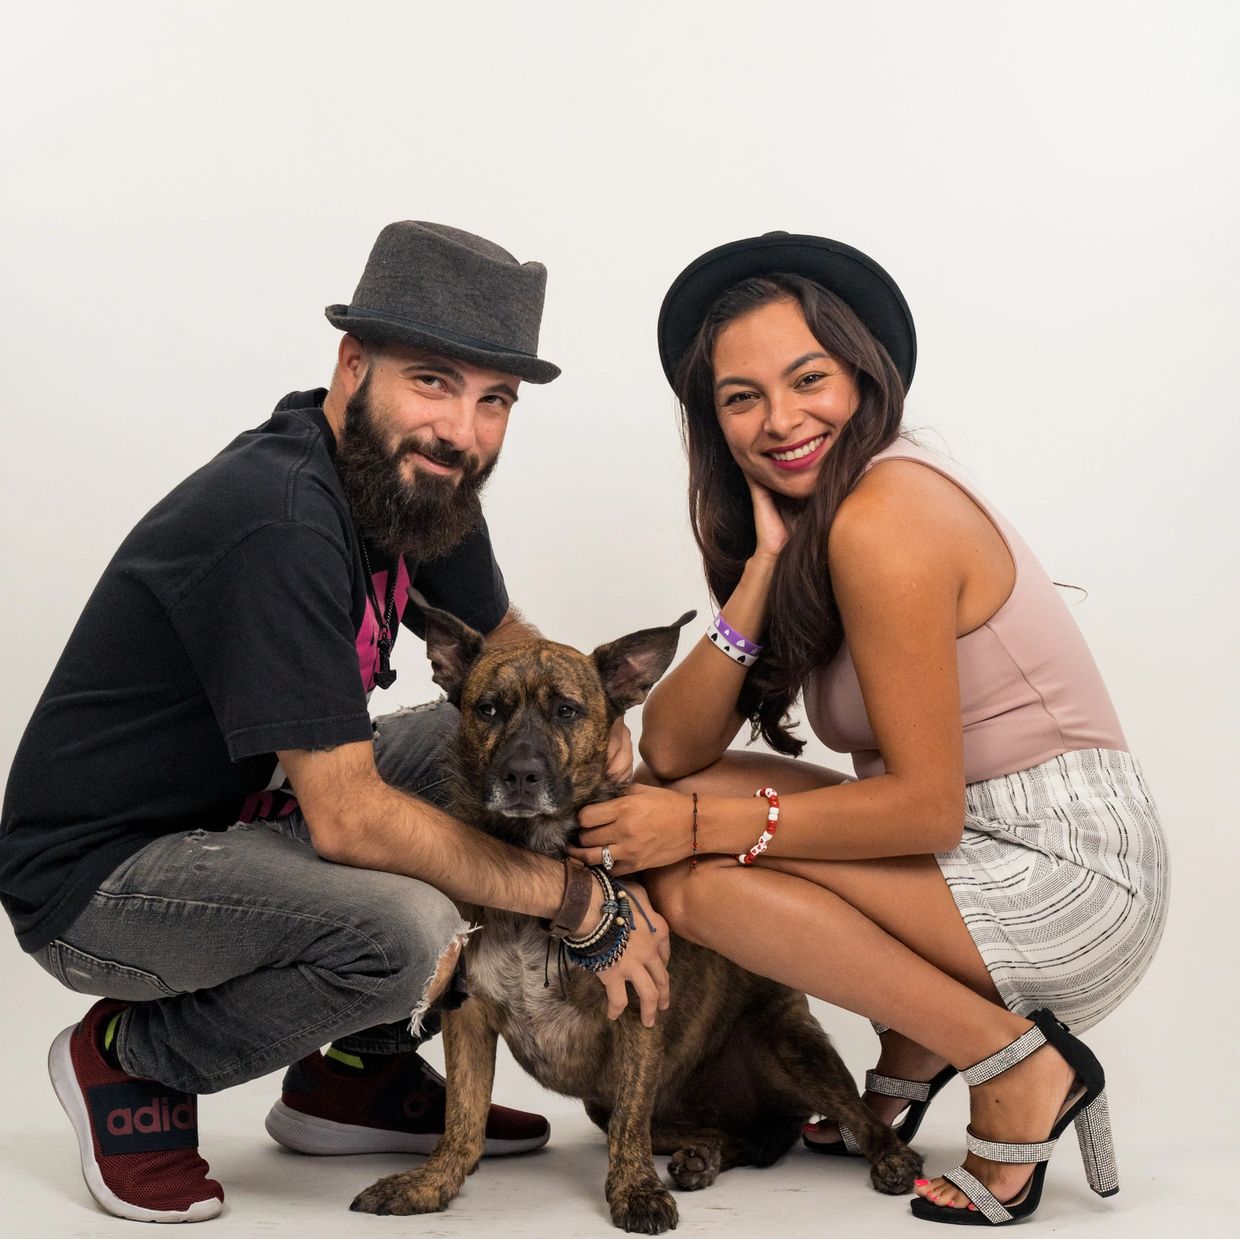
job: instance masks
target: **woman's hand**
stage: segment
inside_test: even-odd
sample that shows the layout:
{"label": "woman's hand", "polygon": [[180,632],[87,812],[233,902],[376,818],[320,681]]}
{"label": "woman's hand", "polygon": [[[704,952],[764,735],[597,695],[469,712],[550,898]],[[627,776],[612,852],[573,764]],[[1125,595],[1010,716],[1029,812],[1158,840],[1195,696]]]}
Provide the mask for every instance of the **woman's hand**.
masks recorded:
{"label": "woman's hand", "polygon": [[746,478],[752,500],[755,529],[757,537],[755,555],[764,554],[775,560],[781,553],[788,539],[788,530],[771,493],[766,487],[750,478]]}
{"label": "woman's hand", "polygon": [[587,806],[578,813],[580,845],[566,850],[587,865],[602,865],[602,848],[609,847],[616,875],[669,865],[690,855],[692,848],[692,801],[688,795],[634,783],[621,797]]}

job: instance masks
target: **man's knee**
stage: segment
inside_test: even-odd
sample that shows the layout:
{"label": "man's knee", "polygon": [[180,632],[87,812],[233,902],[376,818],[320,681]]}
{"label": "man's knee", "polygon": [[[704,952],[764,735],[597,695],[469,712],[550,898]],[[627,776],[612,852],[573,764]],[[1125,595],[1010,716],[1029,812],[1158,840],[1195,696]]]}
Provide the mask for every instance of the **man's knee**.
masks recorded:
{"label": "man's knee", "polygon": [[463,936],[468,928],[455,905],[442,893],[415,879],[395,879],[374,883],[359,904],[359,913],[349,927],[357,947],[350,967],[359,983],[371,990],[372,1022],[393,1022],[409,1018],[411,1012],[426,1005],[427,999],[438,986],[440,993],[452,977]]}
{"label": "man's knee", "polygon": [[440,962],[426,994],[426,1002],[431,1003],[438,1001],[448,989],[458,962],[462,948],[461,940],[457,938],[451,941],[440,958]]}
{"label": "man's knee", "polygon": [[430,801],[442,807],[447,785],[446,758],[459,728],[459,713],[449,702],[442,701],[397,711],[377,718],[374,724],[375,759],[380,776],[390,785]]}

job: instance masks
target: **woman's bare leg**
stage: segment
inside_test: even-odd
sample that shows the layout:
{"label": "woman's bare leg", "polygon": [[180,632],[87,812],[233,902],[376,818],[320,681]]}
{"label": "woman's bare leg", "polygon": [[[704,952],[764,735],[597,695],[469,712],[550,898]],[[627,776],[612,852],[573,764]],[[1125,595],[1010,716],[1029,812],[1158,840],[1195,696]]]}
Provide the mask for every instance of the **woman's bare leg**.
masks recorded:
{"label": "woman's bare leg", "polygon": [[[1030,1022],[1004,1008],[932,857],[889,858],[869,861],[780,861],[765,856],[758,866],[741,868],[728,858],[703,859],[692,872],[686,863],[646,874],[652,897],[678,933],[734,959],[744,967],[900,1030],[907,1044],[895,1041],[882,1062],[884,1073],[915,1078],[918,1057],[931,1076],[944,1060],[962,1069],[980,1060],[1028,1030]],[[977,1134],[1008,1141],[1044,1139],[1071,1083],[1072,1072],[1055,1051],[1044,1049],[971,1095]],[[719,795],[747,795],[764,782],[786,792],[808,790],[843,778],[824,768],[751,754],[729,755],[707,770],[670,785],[680,790]],[[965,1164],[1003,1200],[1016,1195],[1032,1170],[987,1162],[970,1156]],[[965,1207],[965,1196],[943,1180],[917,1190],[935,1194],[940,1203]]]}

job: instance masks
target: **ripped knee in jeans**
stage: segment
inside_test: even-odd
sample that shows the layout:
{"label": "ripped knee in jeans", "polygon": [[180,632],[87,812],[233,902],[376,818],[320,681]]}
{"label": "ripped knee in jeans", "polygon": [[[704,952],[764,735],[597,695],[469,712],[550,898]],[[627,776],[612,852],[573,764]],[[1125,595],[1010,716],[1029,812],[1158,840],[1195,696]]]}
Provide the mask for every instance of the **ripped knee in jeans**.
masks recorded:
{"label": "ripped knee in jeans", "polygon": [[426,982],[420,1001],[410,1014],[409,1031],[415,1036],[421,1034],[423,1021],[432,1007],[446,998],[445,1006],[458,1006],[465,996],[460,956],[466,939],[478,926],[463,926],[451,939],[440,956],[435,970]]}

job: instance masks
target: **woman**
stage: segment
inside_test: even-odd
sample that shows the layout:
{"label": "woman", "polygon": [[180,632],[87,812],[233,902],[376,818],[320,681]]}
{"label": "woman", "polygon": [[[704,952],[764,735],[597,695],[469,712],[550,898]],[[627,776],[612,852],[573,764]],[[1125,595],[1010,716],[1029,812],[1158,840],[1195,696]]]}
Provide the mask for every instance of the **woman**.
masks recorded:
{"label": "woman", "polygon": [[[1010,525],[936,457],[899,435],[916,350],[912,318],[895,282],[867,256],[826,238],[769,234],[717,248],[691,264],[670,289],[659,320],[662,361],[681,402],[689,454],[692,523],[720,615],[702,640],[648,698],[640,746],[652,784],[582,813],[581,859],[650,873],[652,895],[677,931],[781,982],[872,1018],[883,1037],[878,1069],[867,1076],[867,1102],[910,1140],[932,1096],[959,1070],[972,1090],[969,1150],[963,1165],[916,1186],[915,1215],[929,1220],[999,1225],[1036,1209],[1051,1140],[1075,1120],[1092,1188],[1104,1195],[1116,1190],[1101,1067],[1076,1037],[1120,1003],[1149,965],[1165,920],[1166,855],[1156,812],[1083,639],[1051,581]],[[853,752],[856,780],[800,761],[786,714],[802,691],[809,724],[832,749]],[[851,1152],[851,1135],[825,1123],[806,1129],[806,1143],[822,1152]],[[727,751],[746,721],[784,758]]]}

